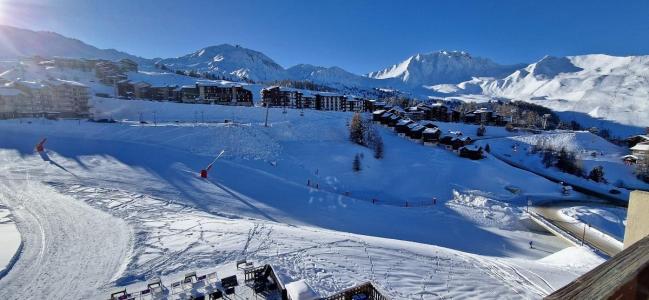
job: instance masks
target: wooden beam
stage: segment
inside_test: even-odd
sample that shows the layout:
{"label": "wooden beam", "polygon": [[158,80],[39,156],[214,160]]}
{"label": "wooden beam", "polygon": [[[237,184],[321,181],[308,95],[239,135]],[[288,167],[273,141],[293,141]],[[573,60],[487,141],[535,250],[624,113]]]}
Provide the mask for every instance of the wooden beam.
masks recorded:
{"label": "wooden beam", "polygon": [[567,285],[548,296],[544,299],[649,299],[649,235],[629,247],[594,269],[583,275]]}

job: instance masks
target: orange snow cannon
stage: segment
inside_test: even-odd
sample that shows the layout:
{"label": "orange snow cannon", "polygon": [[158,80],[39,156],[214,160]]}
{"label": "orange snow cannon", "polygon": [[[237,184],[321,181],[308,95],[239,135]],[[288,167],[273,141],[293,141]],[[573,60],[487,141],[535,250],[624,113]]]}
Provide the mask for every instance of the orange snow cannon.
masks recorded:
{"label": "orange snow cannon", "polygon": [[43,152],[44,150],[44,145],[47,139],[45,138],[43,138],[36,146],[35,148],[37,152]]}

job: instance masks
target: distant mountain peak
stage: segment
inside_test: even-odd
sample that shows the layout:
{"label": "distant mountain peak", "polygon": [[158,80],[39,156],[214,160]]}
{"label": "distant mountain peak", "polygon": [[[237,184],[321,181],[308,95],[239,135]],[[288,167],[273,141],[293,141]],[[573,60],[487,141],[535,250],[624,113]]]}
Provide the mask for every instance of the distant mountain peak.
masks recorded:
{"label": "distant mountain peak", "polygon": [[501,65],[485,58],[471,56],[468,52],[462,51],[454,51],[440,50],[438,51],[423,53],[418,53],[408,58],[402,62],[379,71],[367,74],[367,77],[378,79],[397,79],[408,85],[412,86],[431,85],[445,83],[458,83],[464,81],[469,80],[473,77],[492,76],[498,77],[507,75],[516,69],[521,67],[521,65],[511,66]]}

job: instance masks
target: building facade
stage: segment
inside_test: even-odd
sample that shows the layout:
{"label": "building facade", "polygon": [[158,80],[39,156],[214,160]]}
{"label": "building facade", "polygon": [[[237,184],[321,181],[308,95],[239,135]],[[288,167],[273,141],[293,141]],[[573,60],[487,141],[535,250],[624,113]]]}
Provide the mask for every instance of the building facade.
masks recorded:
{"label": "building facade", "polygon": [[4,118],[53,116],[54,117],[88,117],[90,108],[89,103],[90,95],[88,87],[78,82],[57,79],[40,82],[31,82],[25,81],[11,82],[0,88],[0,115]]}

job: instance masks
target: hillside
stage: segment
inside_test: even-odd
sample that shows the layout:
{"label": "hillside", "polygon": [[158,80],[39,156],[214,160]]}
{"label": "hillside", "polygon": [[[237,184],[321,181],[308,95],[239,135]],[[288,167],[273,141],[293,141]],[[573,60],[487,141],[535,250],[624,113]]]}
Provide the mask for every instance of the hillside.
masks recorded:
{"label": "hillside", "polygon": [[269,81],[285,79],[285,70],[277,63],[267,56],[260,52],[238,46],[226,44],[207,47],[181,57],[161,59],[157,63],[163,64],[172,69],[179,70],[194,70],[200,73],[206,72],[219,75],[235,78],[245,78],[257,81]]}
{"label": "hillside", "polygon": [[0,45],[0,58],[7,58],[26,57],[38,55],[46,57],[52,57],[57,56],[62,57],[116,60],[128,58],[141,63],[146,61],[145,59],[113,49],[101,49],[87,44],[79,40],[66,37],[54,32],[39,31],[35,31],[13,27],[12,26],[0,25],[0,38],[3,42]]}
{"label": "hillside", "polygon": [[646,117],[649,113],[649,56],[638,56],[620,57],[605,55],[583,55],[579,56],[557,57],[547,56],[537,62],[520,69],[502,79],[486,78],[477,78],[454,85],[437,85],[430,88],[442,96],[462,99],[479,95],[529,101],[563,113],[563,119],[574,119],[587,125],[608,128],[621,133],[632,133],[633,129],[618,125],[634,126],[636,132],[641,130],[641,126],[649,126],[649,121]]}

